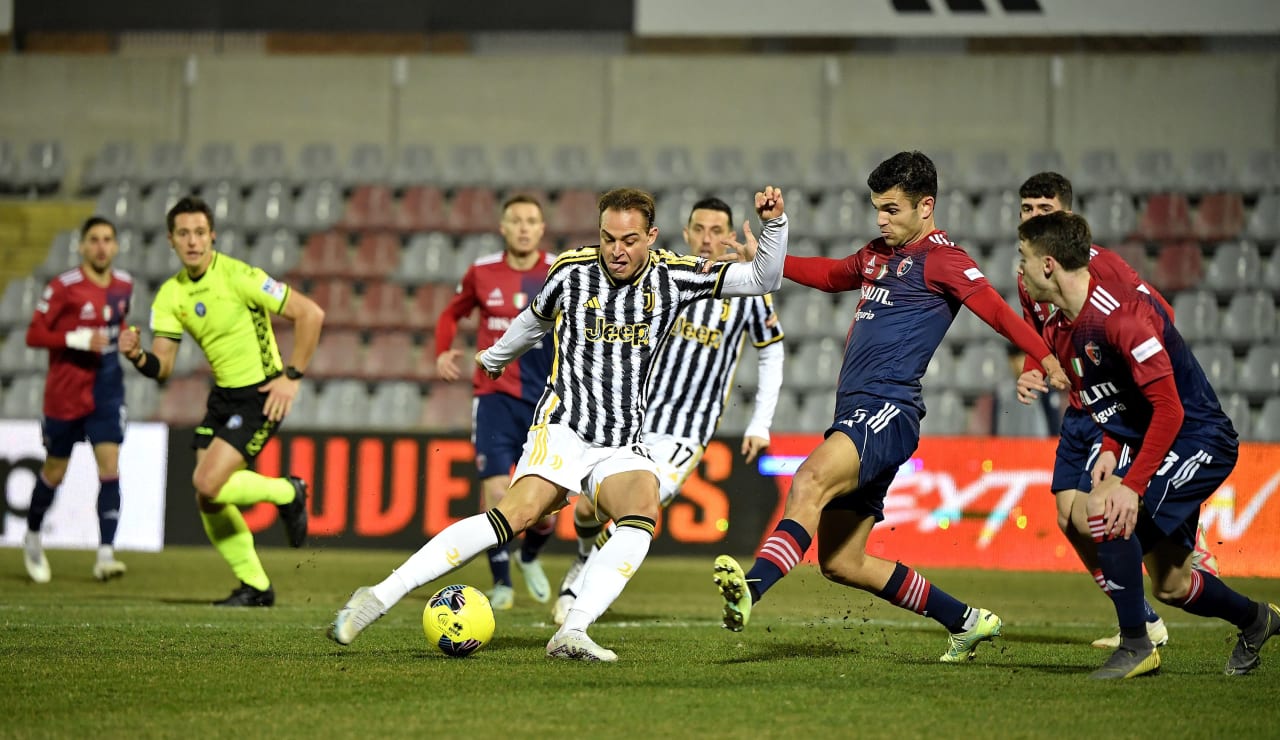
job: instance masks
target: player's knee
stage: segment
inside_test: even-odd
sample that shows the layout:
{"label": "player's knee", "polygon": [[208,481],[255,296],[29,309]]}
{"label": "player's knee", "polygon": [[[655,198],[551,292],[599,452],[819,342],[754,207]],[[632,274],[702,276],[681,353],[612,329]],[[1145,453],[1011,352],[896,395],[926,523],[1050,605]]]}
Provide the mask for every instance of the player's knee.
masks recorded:
{"label": "player's knee", "polygon": [[1152,595],[1159,601],[1165,604],[1176,606],[1180,606],[1186,598],[1190,589],[1189,583],[1170,583],[1158,584],[1152,583]]}
{"label": "player's knee", "polygon": [[217,496],[224,482],[220,477],[207,471],[197,468],[192,477],[192,484],[196,492],[198,499],[203,499],[212,502]]}
{"label": "player's knee", "polygon": [[827,580],[844,585],[857,586],[861,585],[862,559],[848,559],[820,558],[819,564],[821,573]]}
{"label": "player's knee", "polygon": [[55,488],[62,484],[65,477],[68,465],[66,460],[54,460],[46,459],[41,470],[41,475],[50,486]]}
{"label": "player's knee", "polygon": [[820,508],[826,504],[831,486],[823,470],[807,469],[802,467],[794,476],[792,485],[787,502],[788,507],[794,506],[816,508]]}

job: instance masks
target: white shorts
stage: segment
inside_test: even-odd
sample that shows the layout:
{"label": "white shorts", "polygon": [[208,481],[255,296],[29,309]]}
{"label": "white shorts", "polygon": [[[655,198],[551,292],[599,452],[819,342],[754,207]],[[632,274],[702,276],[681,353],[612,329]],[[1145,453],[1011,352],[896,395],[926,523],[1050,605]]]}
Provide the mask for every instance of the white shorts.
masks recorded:
{"label": "white shorts", "polygon": [[706,449],[699,440],[660,434],[646,434],[644,441],[657,467],[660,490],[660,502],[663,507],[667,507],[679,493],[684,483],[697,467]]}
{"label": "white shorts", "polygon": [[623,447],[608,447],[585,441],[570,427],[560,424],[546,424],[531,428],[512,477],[512,484],[524,476],[535,475],[567,489],[566,499],[581,492],[588,494],[594,505],[600,484],[609,476],[634,471],[646,471],[660,478],[657,468],[644,445],[639,444]]}

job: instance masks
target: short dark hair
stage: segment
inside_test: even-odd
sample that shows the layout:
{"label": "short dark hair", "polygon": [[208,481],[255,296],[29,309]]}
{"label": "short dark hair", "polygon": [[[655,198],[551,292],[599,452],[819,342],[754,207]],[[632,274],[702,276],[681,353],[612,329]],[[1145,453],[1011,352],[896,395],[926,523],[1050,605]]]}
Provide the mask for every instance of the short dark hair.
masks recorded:
{"label": "short dark hair", "polygon": [[880,163],[867,178],[867,185],[873,194],[884,193],[898,186],[915,206],[923,197],[936,197],[938,188],[936,169],[933,162],[923,153],[914,150],[901,152]]}
{"label": "short dark hair", "polygon": [[633,188],[618,188],[609,191],[600,196],[598,203],[599,212],[601,216],[605,211],[610,209],[619,211],[636,210],[646,217],[646,229],[651,228],[654,224],[656,208],[653,196],[645,191]]}
{"label": "short dark hair", "polygon": [[1092,237],[1087,221],[1080,215],[1065,211],[1059,211],[1032,217],[1018,226],[1018,237],[1029,244],[1037,252],[1051,256],[1067,270],[1076,270],[1089,265]]}
{"label": "short dark hair", "polygon": [[117,229],[113,222],[104,217],[97,215],[93,215],[86,219],[80,229],[80,238],[82,242],[91,229],[99,225],[106,225],[111,229],[113,238],[118,237]]}
{"label": "short dark hair", "polygon": [[1071,210],[1073,201],[1073,189],[1070,180],[1057,172],[1047,171],[1034,174],[1022,184],[1019,190],[1019,198],[1056,198],[1064,209]]}
{"label": "short dark hair", "polygon": [[167,212],[166,221],[168,232],[172,234],[175,227],[176,216],[184,214],[202,213],[206,216],[211,232],[215,228],[213,212],[210,206],[200,198],[195,196],[184,196]]}
{"label": "short dark hair", "polygon": [[731,207],[721,199],[714,197],[708,197],[700,200],[695,203],[690,210],[689,216],[685,223],[692,219],[693,212],[697,210],[709,210],[723,212],[728,218],[729,226],[733,228],[733,216]]}
{"label": "short dark hair", "polygon": [[540,201],[532,195],[522,193],[518,193],[511,196],[506,199],[501,206],[500,213],[505,213],[508,208],[517,204],[531,204],[538,208],[540,214],[543,214],[543,207]]}

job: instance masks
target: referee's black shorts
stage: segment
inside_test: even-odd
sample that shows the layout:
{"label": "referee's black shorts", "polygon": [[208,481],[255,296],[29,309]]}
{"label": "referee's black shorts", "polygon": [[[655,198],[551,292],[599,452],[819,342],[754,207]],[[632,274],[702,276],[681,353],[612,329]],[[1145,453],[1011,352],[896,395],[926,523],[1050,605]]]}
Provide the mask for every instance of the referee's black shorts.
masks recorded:
{"label": "referee's black shorts", "polygon": [[240,452],[246,461],[253,460],[261,451],[267,442],[278,430],[279,424],[268,419],[265,413],[266,394],[259,391],[260,387],[271,379],[262,383],[238,388],[213,387],[208,397],[206,414],[195,431],[192,448],[197,450],[206,449],[215,437],[223,439]]}

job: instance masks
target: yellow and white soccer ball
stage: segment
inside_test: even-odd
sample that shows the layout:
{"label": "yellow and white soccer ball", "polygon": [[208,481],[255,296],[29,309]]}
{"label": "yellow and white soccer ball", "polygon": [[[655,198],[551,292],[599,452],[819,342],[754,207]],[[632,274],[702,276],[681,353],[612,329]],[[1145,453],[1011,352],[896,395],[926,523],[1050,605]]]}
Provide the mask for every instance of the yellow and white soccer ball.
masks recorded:
{"label": "yellow and white soccer ball", "polygon": [[485,594],[472,586],[462,585],[450,585],[441,589],[431,596],[423,614],[423,627],[426,638],[446,655],[452,657],[464,657],[477,651],[492,639],[495,628],[495,620],[491,606]]}

